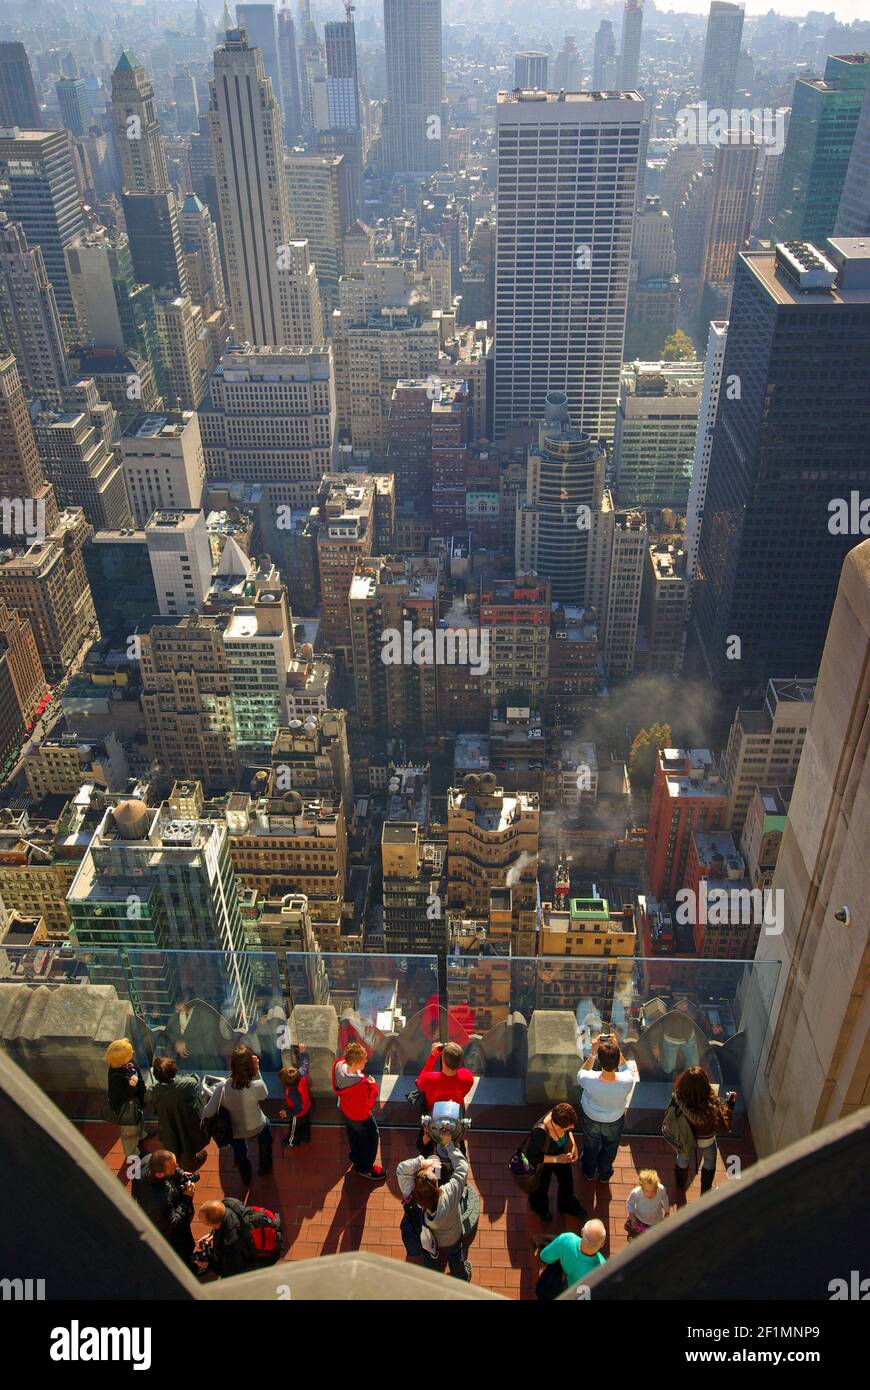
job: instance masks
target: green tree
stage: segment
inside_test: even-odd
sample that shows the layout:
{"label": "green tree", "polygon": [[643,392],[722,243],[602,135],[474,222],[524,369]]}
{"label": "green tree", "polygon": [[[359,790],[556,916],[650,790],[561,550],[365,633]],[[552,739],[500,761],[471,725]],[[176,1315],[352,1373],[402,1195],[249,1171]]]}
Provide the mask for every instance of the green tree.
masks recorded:
{"label": "green tree", "polygon": [[691,339],[682,330],[678,330],[666,339],[662,354],[662,360],[669,361],[691,361],[696,359],[696,351]]}

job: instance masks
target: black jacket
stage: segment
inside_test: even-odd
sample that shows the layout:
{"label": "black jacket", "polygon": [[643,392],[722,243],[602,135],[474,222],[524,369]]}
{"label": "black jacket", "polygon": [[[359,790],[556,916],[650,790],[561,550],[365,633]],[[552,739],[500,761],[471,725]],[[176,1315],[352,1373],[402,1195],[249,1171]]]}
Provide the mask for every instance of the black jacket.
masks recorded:
{"label": "black jacket", "polygon": [[243,1221],[245,1204],[237,1199],[223,1197],[226,1213],[221,1225],[213,1233],[211,1266],[223,1277],[239,1274],[256,1267],[259,1263],[251,1253],[249,1240]]}
{"label": "black jacket", "polygon": [[[121,1112],[131,1098],[138,1101],[140,1114],[144,1103],[145,1093],[145,1084],[139,1068],[133,1063],[131,1072],[126,1066],[109,1068],[107,1080],[107,1102],[112,1111]],[[129,1086],[130,1075],[135,1075],[137,1082],[136,1088]]]}
{"label": "black jacket", "polygon": [[151,1157],[146,1155],[141,1164],[141,1176],[133,1181],[132,1188],[133,1196],[174,1250],[185,1260],[189,1260],[194,1248],[194,1241],[191,1228],[194,1211],[193,1199],[181,1192],[182,1181],[178,1170],[169,1178],[154,1179],[150,1174]]}

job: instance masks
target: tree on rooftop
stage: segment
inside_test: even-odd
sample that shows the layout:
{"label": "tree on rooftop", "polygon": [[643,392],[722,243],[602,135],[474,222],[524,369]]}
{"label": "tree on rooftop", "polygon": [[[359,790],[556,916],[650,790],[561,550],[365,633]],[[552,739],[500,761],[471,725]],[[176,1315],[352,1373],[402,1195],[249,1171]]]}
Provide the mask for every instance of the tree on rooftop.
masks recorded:
{"label": "tree on rooftop", "polygon": [[691,361],[696,359],[696,351],[691,339],[681,330],[677,330],[666,339],[662,353],[662,360],[669,361]]}
{"label": "tree on rooftop", "polygon": [[649,793],[652,787],[658,750],[671,746],[672,736],[670,724],[654,723],[647,728],[640,729],[633,740],[629,755],[629,770],[633,787],[644,793]]}

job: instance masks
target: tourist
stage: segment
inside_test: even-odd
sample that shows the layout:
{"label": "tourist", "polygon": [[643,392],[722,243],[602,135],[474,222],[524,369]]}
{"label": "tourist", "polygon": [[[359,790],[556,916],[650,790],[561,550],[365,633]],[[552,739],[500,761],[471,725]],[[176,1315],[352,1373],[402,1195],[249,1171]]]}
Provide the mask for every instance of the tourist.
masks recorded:
{"label": "tourist", "polygon": [[201,1273],[210,1268],[221,1277],[228,1277],[273,1264],[280,1258],[283,1247],[280,1215],[265,1208],[248,1206],[237,1199],[225,1197],[204,1203],[199,1212],[200,1220],[210,1228],[209,1234],[198,1242],[193,1257],[193,1263]]}
{"label": "tourist", "polygon": [[[583,1147],[580,1169],[588,1180],[609,1183],[633,1090],[639,1078],[636,1062],[624,1059],[614,1034],[601,1034],[592,1044],[590,1055],[578,1073],[578,1082],[581,1092]],[[600,1071],[593,1070],[597,1061]]]}
{"label": "tourist", "polygon": [[717,1136],[730,1132],[737,1093],[731,1090],[722,1102],[703,1068],[696,1065],[685,1070],[677,1080],[663,1121],[662,1132],[676,1149],[676,1183],[678,1188],[685,1189],[688,1170],[692,1156],[697,1151],[701,1161],[701,1193],[712,1189],[717,1160]]}
{"label": "tourist", "polygon": [[578,1162],[578,1150],[573,1132],[578,1120],[577,1113],[569,1103],[558,1103],[533,1126],[524,1151],[531,1167],[538,1169],[539,1179],[535,1189],[528,1198],[530,1208],[546,1221],[552,1217],[548,1196],[551,1180],[555,1174],[557,1185],[557,1209],[562,1214],[582,1217],[586,1214],[574,1192],[572,1165]]}
{"label": "tourist", "polygon": [[257,1138],[259,1158],[258,1177],[266,1176],[272,1169],[272,1135],[270,1122],[260,1107],[260,1102],[268,1096],[268,1089],[259,1072],[259,1058],[246,1044],[238,1044],[232,1051],[230,1059],[230,1076],[213,1090],[204,1084],[204,1090],[209,1097],[203,1113],[203,1119],[211,1118],[222,1105],[229,1113],[233,1128],[232,1146],[236,1165],[245,1184],[250,1183],[252,1174],[248,1151],[248,1141]]}
{"label": "tourist", "polygon": [[[474,1077],[471,1071],[462,1066],[464,1051],[457,1043],[449,1042],[445,1045],[439,1043],[433,1048],[416,1081],[417,1090],[422,1094],[421,1114],[432,1114],[433,1108],[438,1101],[451,1101],[459,1104],[463,1111],[465,1098],[473,1086]],[[434,1151],[434,1144],[421,1125],[417,1143],[418,1152],[430,1157]],[[463,1138],[458,1144],[462,1152],[466,1152],[465,1142]],[[435,1068],[440,1061],[440,1069]]]}
{"label": "tourist", "polygon": [[194,1212],[193,1202],[194,1176],[179,1168],[175,1154],[159,1148],[142,1159],[139,1176],[132,1182],[132,1195],[170,1245],[185,1262],[189,1264],[194,1248],[194,1240],[191,1229]]}
{"label": "tourist", "polygon": [[653,1226],[661,1223],[669,1213],[669,1198],[656,1170],[647,1168],[638,1172],[638,1185],[632,1189],[627,1200],[627,1217],[625,1228],[630,1239],[645,1232]]}
{"label": "tourist", "polygon": [[349,1159],[358,1175],[373,1180],[381,1180],[386,1176],[384,1168],[375,1162],[379,1143],[379,1131],[373,1112],[378,1103],[379,1095],[377,1083],[363,1072],[368,1053],[362,1043],[352,1042],[347,1045],[344,1056],[337,1059],[332,1067],[332,1087],[337,1096],[344,1120],[350,1148]]}
{"label": "tourist", "polygon": [[107,1049],[105,1056],[108,1068],[105,1116],[118,1125],[125,1158],[138,1155],[146,1133],[143,1116],[145,1096],[145,1084],[141,1073],[133,1058],[133,1046],[127,1038],[114,1040]]}
{"label": "tourist", "polygon": [[152,1070],[156,1082],[146,1092],[146,1103],[154,1108],[157,1117],[158,1139],[164,1148],[178,1154],[184,1169],[195,1171],[206,1161],[208,1137],[202,1124],[202,1111],[199,1079],[193,1074],[179,1075],[176,1061],[166,1056],[161,1056],[154,1059]]}
{"label": "tourist", "polygon": [[607,1238],[607,1231],[603,1221],[592,1219],[585,1223],[579,1235],[572,1232],[564,1232],[538,1250],[538,1257],[545,1266],[559,1266],[563,1275],[563,1289],[556,1288],[545,1270],[538,1282],[538,1297],[544,1299],[556,1297],[562,1291],[582,1282],[591,1272],[606,1262],[606,1258],[600,1251]]}
{"label": "tourist", "polygon": [[287,1136],[282,1142],[283,1146],[292,1148],[301,1143],[311,1143],[311,1114],[313,1107],[309,1080],[310,1062],[304,1042],[298,1045],[299,1059],[298,1066],[282,1067],[277,1074],[285,1089],[285,1107],[278,1111],[280,1119],[290,1119]]}
{"label": "tourist", "polygon": [[469,1166],[467,1158],[451,1140],[445,1144],[453,1175],[440,1187],[438,1159],[419,1156],[399,1162],[396,1172],[403,1199],[408,1203],[412,1198],[422,1216],[421,1241],[428,1260],[439,1268],[446,1262],[451,1276],[470,1283],[472,1268],[466,1256],[466,1242],[468,1234],[463,1225],[462,1201],[467,1185]]}

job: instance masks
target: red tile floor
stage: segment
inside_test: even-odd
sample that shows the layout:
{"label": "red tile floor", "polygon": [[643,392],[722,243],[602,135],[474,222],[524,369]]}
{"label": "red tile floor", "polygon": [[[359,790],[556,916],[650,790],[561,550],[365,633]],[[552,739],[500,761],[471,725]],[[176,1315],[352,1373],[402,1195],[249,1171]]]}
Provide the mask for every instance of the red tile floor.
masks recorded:
{"label": "red tile floor", "polygon": [[[415,1154],[415,1130],[382,1129],[380,1161],[388,1172],[388,1180],[374,1184],[348,1171],[346,1139],[341,1128],[314,1125],[311,1144],[291,1151],[282,1151],[278,1139],[284,1128],[276,1129],[274,1173],[263,1179],[257,1178],[255,1145],[249,1146],[256,1174],[247,1190],[232,1164],[232,1153],[211,1148],[198,1185],[194,1203],[227,1194],[281,1211],[287,1245],[286,1259],[310,1259],[319,1255],[366,1249],[404,1261],[407,1257],[399,1234],[401,1207],[394,1169],[400,1160]],[[530,1235],[580,1228],[581,1220],[555,1215],[555,1187],[550,1188],[555,1217],[546,1224],[528,1209],[527,1198],[517,1190],[508,1171],[508,1161],[522,1135],[475,1130],[468,1140],[473,1184],[481,1196],[481,1220],[468,1254],[473,1268],[472,1281],[511,1298],[532,1299],[538,1270],[530,1248]],[[608,1226],[609,1240],[604,1253],[611,1257],[625,1247],[625,1203],[640,1167],[656,1167],[673,1203],[698,1200],[700,1194],[697,1174],[685,1195],[675,1189],[673,1152],[663,1139],[639,1136],[621,1145],[610,1187],[588,1183],[575,1167],[575,1189],[589,1216],[597,1216]],[[124,1159],[115,1130],[103,1124],[84,1124],[83,1131],[112,1171],[125,1181]],[[750,1139],[722,1142],[716,1185],[726,1182],[724,1159],[737,1154],[744,1166],[755,1161]],[[205,1228],[195,1220],[194,1235],[205,1235]],[[146,1147],[158,1147],[154,1139]]]}

